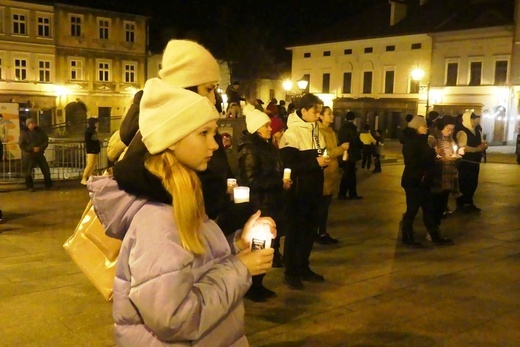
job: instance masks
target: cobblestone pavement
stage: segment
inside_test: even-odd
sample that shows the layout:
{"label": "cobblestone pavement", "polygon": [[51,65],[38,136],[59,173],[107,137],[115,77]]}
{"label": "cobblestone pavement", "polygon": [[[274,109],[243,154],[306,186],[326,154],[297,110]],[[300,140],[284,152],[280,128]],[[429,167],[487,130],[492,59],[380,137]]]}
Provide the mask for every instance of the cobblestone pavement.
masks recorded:
{"label": "cobblestone pavement", "polygon": [[[399,162],[392,164],[383,164],[383,173],[374,175],[359,169],[359,194],[365,197],[359,201],[333,201],[330,213],[329,233],[341,241],[333,246],[315,245],[311,258],[311,268],[327,277],[324,284],[307,284],[303,291],[288,290],[282,283],[283,269],[274,269],[264,278],[265,285],[277,292],[277,297],[264,303],[246,302],[246,331],[252,346],[278,347],[287,346],[520,346],[520,226],[518,214],[520,206],[520,165],[487,163],[482,165],[480,182],[475,203],[483,209],[479,215],[452,215],[443,221],[442,230],[456,242],[453,247],[435,247],[430,244],[423,250],[414,250],[402,247],[398,239],[398,222],[405,208],[404,194],[399,184],[403,167]],[[5,213],[0,229],[0,346],[113,346],[111,304],[105,301],[63,250],[62,245],[71,234],[88,200],[87,191],[77,182],[57,183],[58,189],[53,191],[13,191],[0,193],[0,207]],[[425,232],[419,214],[415,226],[419,239],[424,240]]]}

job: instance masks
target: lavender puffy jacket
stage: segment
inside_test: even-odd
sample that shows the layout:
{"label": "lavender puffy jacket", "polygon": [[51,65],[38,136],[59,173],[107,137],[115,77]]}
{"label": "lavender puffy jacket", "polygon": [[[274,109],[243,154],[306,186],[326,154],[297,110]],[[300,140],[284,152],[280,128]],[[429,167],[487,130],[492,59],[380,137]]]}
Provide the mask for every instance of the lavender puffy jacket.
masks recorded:
{"label": "lavender puffy jacket", "polygon": [[231,254],[230,247],[222,232],[214,222],[206,218],[201,228],[206,245],[206,255],[196,256],[182,247],[170,205],[150,202],[128,194],[118,189],[117,182],[109,177],[99,177],[89,181],[89,189],[93,203],[99,218],[109,235],[123,240],[118,260],[114,286],[113,315],[115,322],[115,339],[118,346],[249,346],[244,333],[244,310],[242,298],[252,282],[246,266]]}

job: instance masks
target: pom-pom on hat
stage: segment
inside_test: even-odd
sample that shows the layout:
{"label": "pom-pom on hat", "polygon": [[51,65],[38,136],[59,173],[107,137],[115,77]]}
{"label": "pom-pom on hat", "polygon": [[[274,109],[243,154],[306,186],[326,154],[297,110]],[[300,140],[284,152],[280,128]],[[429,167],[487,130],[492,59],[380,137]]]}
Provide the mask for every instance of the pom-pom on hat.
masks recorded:
{"label": "pom-pom on hat", "polygon": [[197,86],[212,82],[218,82],[220,79],[220,70],[218,62],[208,50],[196,42],[188,40],[170,40],[167,45],[163,53],[161,65],[162,67],[159,72],[159,77],[171,85],[184,88]]}
{"label": "pom-pom on hat", "polygon": [[182,88],[172,86],[166,82],[158,78],[152,78],[147,81],[144,88],[144,93],[140,103],[139,127],[142,135],[142,140],[148,150],[152,154],[156,154],[170,147],[205,124],[211,121],[220,118],[218,112],[209,99],[198,94]]}
{"label": "pom-pom on hat", "polygon": [[271,120],[267,114],[257,109],[252,109],[254,110],[249,110],[245,115],[246,119],[245,119],[247,131],[251,134],[253,134],[260,128],[264,125],[271,122]]}
{"label": "pom-pom on hat", "polygon": [[424,117],[422,116],[414,116],[410,122],[408,123],[408,127],[412,128],[417,129],[421,126],[426,126],[426,121]]}

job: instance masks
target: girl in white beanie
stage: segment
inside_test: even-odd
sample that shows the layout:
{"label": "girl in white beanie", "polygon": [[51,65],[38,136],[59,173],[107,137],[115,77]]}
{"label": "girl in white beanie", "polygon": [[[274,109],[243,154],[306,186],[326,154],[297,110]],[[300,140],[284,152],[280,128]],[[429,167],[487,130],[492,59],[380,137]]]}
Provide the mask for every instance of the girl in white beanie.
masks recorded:
{"label": "girl in white beanie", "polygon": [[261,218],[258,212],[250,218],[241,232],[237,233],[228,244],[221,230],[205,213],[201,184],[196,172],[205,170],[210,159],[218,147],[213,137],[217,129],[218,112],[208,99],[185,89],[172,86],[158,78],[152,78],[145,85],[139,122],[142,139],[149,153],[145,157],[145,181],[153,182],[150,189],[161,185],[171,199],[170,203],[153,201],[143,196],[129,194],[118,187],[118,181],[110,177],[99,177],[88,184],[94,207],[108,235],[123,240],[118,260],[114,285],[113,314],[115,321],[115,337],[117,346],[156,346],[184,344],[195,346],[249,346],[244,331],[244,310],[242,298],[251,283],[251,276],[264,273],[272,266],[273,248],[250,252],[252,228],[259,224],[267,225],[272,237],[276,236],[274,221],[269,218]]}

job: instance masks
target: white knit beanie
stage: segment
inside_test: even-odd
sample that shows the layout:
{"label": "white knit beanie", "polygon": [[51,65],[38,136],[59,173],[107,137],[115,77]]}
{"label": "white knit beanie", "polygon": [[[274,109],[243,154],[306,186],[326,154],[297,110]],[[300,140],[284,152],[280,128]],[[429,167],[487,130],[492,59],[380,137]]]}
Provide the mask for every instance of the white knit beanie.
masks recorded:
{"label": "white knit beanie", "polygon": [[245,113],[245,119],[247,131],[252,134],[254,134],[260,128],[264,125],[271,122],[271,120],[267,114],[257,109],[252,109]]}
{"label": "white knit beanie", "polygon": [[193,41],[185,40],[170,40],[167,45],[163,53],[159,77],[174,86],[185,88],[197,86],[212,82],[218,82],[220,79],[220,71],[219,64],[209,51],[199,44]]}
{"label": "white knit beanie", "polygon": [[156,154],[170,147],[205,124],[211,121],[220,118],[218,112],[207,97],[203,97],[198,94],[185,89],[173,86],[158,78],[152,78],[147,81],[144,87],[144,93],[140,103],[139,127],[142,135],[142,140],[148,150],[152,154]]}
{"label": "white knit beanie", "polygon": [[422,116],[414,116],[410,122],[408,123],[408,127],[416,129],[423,125],[426,126],[426,121],[424,117]]}

